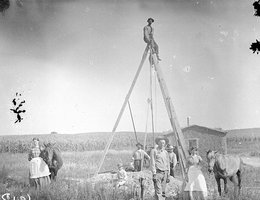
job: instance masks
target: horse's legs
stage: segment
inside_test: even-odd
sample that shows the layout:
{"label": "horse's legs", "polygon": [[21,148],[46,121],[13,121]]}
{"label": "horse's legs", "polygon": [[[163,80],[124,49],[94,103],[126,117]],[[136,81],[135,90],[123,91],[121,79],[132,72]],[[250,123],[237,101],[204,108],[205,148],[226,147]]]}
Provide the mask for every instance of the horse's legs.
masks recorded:
{"label": "horse's legs", "polygon": [[237,172],[238,184],[238,188],[239,186],[238,191],[238,196],[240,194],[241,186],[241,172],[239,169]]}
{"label": "horse's legs", "polygon": [[50,174],[51,172],[50,177],[51,180],[55,180],[55,169],[54,168],[50,168]]}
{"label": "horse's legs", "polygon": [[234,188],[234,199],[237,200],[238,188],[238,180],[236,176],[234,174],[231,178],[230,176],[230,180],[233,182]]}
{"label": "horse's legs", "polygon": [[54,171],[54,178],[53,176],[54,180],[55,182],[56,180],[58,170],[56,168]]}
{"label": "horse's legs", "polygon": [[221,196],[221,187],[220,178],[216,176],[215,177],[218,187],[219,196]]}
{"label": "horse's legs", "polygon": [[227,178],[225,178],[223,179],[224,183],[224,190],[226,194],[228,193],[227,182]]}

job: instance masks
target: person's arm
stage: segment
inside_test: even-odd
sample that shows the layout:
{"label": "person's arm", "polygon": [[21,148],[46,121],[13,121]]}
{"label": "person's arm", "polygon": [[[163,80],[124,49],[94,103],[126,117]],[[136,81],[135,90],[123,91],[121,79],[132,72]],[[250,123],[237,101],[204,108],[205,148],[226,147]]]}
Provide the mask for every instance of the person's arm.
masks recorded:
{"label": "person's arm", "polygon": [[177,157],[175,153],[173,155],[173,167],[175,168],[177,164]]}
{"label": "person's arm", "polygon": [[156,174],[155,161],[155,154],[154,156],[155,152],[155,149],[152,149],[150,154],[151,162],[151,170],[153,175]]}
{"label": "person's arm", "polygon": [[144,156],[145,157],[149,160],[150,160],[150,156],[143,150]]}
{"label": "person's arm", "polygon": [[135,152],[137,151],[134,151],[132,155],[132,161],[134,161],[135,156]]}
{"label": "person's arm", "polygon": [[199,161],[199,165],[203,167],[207,167],[208,165],[209,164],[200,157],[202,156],[198,156]]}
{"label": "person's arm", "polygon": [[144,32],[144,36],[145,40],[150,42],[150,36],[149,38],[148,28],[145,26],[143,30]]}
{"label": "person's arm", "polygon": [[166,183],[169,183],[170,169],[170,156],[168,152],[166,154],[166,162],[168,166],[167,165],[167,170],[169,170],[165,173],[168,173],[166,175],[167,179],[166,177]]}
{"label": "person's arm", "polygon": [[168,167],[167,165],[168,172],[170,172],[170,157],[168,153],[166,155],[167,163]]}
{"label": "person's arm", "polygon": [[32,150],[30,150],[28,156],[28,161],[31,161],[33,156],[32,154]]}

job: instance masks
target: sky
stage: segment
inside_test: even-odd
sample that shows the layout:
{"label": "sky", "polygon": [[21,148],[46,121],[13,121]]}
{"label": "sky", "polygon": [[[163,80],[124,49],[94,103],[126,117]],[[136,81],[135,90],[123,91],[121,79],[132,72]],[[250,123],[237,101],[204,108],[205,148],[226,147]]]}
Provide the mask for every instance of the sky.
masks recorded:
{"label": "sky", "polygon": [[[160,65],[181,127],[186,127],[186,118],[190,116],[190,123],[213,128],[233,129],[240,128],[260,127],[260,57],[248,48],[260,36],[260,20],[254,16],[253,1],[233,0],[94,0],[21,0],[24,6],[20,7],[12,0],[10,7],[0,19],[0,135],[23,134],[48,134],[53,131],[60,133],[111,132],[141,60],[146,45],[143,40],[143,29],[149,16],[154,18],[155,39],[159,46],[161,60]],[[150,96],[150,66],[147,59],[130,98],[130,100],[136,131],[151,130],[151,115],[148,110],[147,100]],[[159,86],[156,82],[156,74],[152,70],[155,131],[165,131],[171,129]],[[10,110],[14,107],[12,100],[17,97],[16,93],[21,93],[20,100],[26,100],[22,107],[26,112],[21,114],[23,121],[15,123],[17,115]],[[129,109],[127,107],[116,131],[133,131]]]}

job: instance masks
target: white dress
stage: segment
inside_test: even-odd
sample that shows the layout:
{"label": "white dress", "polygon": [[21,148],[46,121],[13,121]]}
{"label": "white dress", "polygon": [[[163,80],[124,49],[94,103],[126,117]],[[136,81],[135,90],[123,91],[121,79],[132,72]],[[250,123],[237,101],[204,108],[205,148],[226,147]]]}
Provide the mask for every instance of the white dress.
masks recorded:
{"label": "white dress", "polygon": [[48,176],[51,174],[49,170],[48,166],[43,160],[41,157],[34,157],[36,158],[32,158],[32,160],[30,162],[30,178],[39,178],[43,177]]}
{"label": "white dress", "polygon": [[192,192],[201,192],[204,197],[207,197],[208,194],[207,189],[205,178],[200,168],[199,163],[202,159],[201,157],[197,155],[194,155],[190,158],[193,165],[190,166],[188,172],[188,182],[184,190],[185,191],[189,191],[190,195],[191,193]]}

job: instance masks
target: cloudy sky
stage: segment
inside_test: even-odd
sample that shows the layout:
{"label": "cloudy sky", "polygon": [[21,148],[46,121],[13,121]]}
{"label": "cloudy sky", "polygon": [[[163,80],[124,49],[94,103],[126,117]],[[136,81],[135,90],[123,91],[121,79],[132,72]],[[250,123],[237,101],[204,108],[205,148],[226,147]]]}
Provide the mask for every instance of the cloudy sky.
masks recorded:
{"label": "cloudy sky", "polygon": [[[260,35],[260,20],[253,16],[253,1],[235,0],[75,0],[24,0],[21,8],[12,0],[11,4],[5,15],[0,17],[0,134],[25,134],[58,132],[63,133],[75,133],[97,131],[111,131],[139,64],[145,47],[142,30],[148,17],[154,17],[155,38],[160,48],[161,66],[181,127],[186,126],[186,118],[190,115],[191,123],[214,128],[219,127],[226,129],[260,127],[260,56],[252,53],[249,49],[250,45]],[[149,95],[149,64],[146,60],[130,100],[137,131],[144,131],[146,126],[147,102]],[[157,131],[170,130],[169,122],[158,85],[153,86],[155,106],[155,126]],[[21,115],[24,119],[19,123],[15,123],[16,115],[10,111],[16,92],[21,94],[20,100],[26,101],[22,108],[27,111]],[[127,108],[117,130],[133,130],[128,108]],[[149,128],[151,123],[150,116],[148,122]]]}

